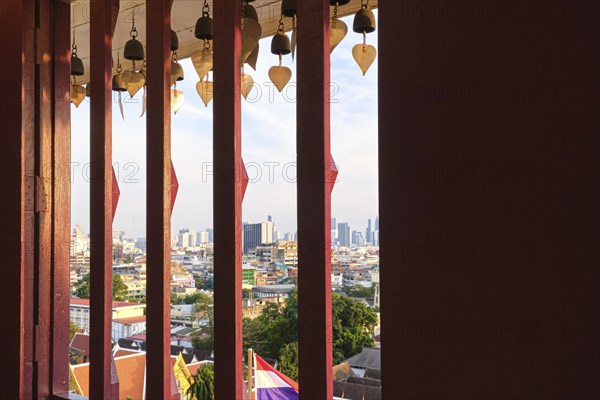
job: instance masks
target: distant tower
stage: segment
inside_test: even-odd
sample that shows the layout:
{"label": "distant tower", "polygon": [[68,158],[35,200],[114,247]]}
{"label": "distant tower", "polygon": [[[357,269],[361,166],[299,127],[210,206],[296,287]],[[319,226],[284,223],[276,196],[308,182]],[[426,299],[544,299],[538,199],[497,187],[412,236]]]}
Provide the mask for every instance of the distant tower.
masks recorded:
{"label": "distant tower", "polygon": [[372,230],[371,223],[372,222],[371,219],[368,219],[368,223],[365,236],[366,242],[369,243],[373,244]]}
{"label": "distant tower", "polygon": [[338,226],[338,240],[341,246],[348,247],[350,246],[351,241],[350,232],[350,228],[348,224],[349,223],[339,223]]}
{"label": "distant tower", "polygon": [[331,241],[334,242],[338,239],[338,232],[337,227],[336,218],[331,218]]}

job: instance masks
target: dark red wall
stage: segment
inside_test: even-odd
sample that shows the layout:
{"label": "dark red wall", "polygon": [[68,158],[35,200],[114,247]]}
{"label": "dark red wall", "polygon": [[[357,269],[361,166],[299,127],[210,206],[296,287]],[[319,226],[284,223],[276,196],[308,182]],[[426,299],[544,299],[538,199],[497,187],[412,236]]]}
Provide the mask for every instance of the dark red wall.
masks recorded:
{"label": "dark red wall", "polygon": [[384,399],[591,399],[600,397],[600,300],[600,176],[600,1],[414,1],[380,0],[379,21],[380,173],[383,387]]}

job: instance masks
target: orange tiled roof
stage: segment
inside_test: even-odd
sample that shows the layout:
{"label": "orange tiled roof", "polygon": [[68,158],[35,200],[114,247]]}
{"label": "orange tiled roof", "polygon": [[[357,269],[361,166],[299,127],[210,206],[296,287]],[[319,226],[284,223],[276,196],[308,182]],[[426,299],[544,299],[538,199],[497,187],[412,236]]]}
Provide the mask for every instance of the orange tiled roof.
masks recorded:
{"label": "orange tiled roof", "polygon": [[[140,353],[118,357],[116,356],[114,360],[119,380],[119,398],[124,399],[128,397],[135,399],[141,399],[143,398],[146,355],[145,351]],[[89,363],[72,366],[74,376],[81,391],[84,396],[89,397]]]}

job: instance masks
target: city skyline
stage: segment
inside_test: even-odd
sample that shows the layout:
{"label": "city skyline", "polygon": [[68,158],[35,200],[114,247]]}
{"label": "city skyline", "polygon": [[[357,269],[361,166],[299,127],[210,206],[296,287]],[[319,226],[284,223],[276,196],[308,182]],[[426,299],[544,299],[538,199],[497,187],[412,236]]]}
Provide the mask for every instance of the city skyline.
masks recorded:
{"label": "city skyline", "polygon": [[[366,232],[369,228],[369,222],[374,220],[379,221],[379,216],[376,215],[372,218],[368,218],[364,226],[350,224],[345,220],[334,217],[331,218],[332,222],[331,231],[332,229],[332,239],[334,239],[333,231],[337,232],[339,224],[345,224],[351,231]],[[214,228],[211,226],[193,227],[195,226],[185,225],[187,226],[171,226],[172,236],[172,240],[176,240],[178,235],[185,231],[190,230],[196,234],[203,233],[208,233],[209,237],[212,238]],[[242,221],[242,232],[244,225],[253,224],[261,224],[266,222],[273,222],[273,234],[278,233],[283,238],[278,240],[288,240],[283,237],[289,234],[293,235],[297,234],[297,230],[290,231],[277,229],[277,225],[276,220],[272,217],[272,221],[268,221],[269,216],[263,220],[249,221]],[[122,239],[142,239],[146,236],[138,236],[129,234],[125,229],[122,229],[117,226],[113,226],[113,233],[120,233]],[[71,229],[73,230],[78,226],[87,235],[89,235],[89,231],[83,229],[79,223],[73,223]],[[367,235],[365,235],[365,240],[369,242]],[[336,220],[340,221],[339,223],[333,224]],[[378,224],[376,228],[372,233],[378,230]]]}

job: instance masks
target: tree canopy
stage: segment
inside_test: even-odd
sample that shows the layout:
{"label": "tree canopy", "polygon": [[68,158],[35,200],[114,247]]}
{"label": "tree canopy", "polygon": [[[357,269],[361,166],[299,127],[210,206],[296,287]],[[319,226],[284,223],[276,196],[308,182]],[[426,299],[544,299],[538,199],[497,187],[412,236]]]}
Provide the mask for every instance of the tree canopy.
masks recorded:
{"label": "tree canopy", "polygon": [[361,298],[374,298],[374,286],[367,287],[360,285],[356,285],[352,286],[345,286],[342,291],[350,297]]}
{"label": "tree canopy", "polygon": [[[279,307],[275,304],[269,304],[255,320],[243,319],[243,344],[245,349],[251,348],[263,357],[278,359],[287,372],[292,374],[297,364],[298,318],[298,305],[297,292],[293,291],[284,307]],[[377,319],[375,312],[364,305],[346,297],[333,293],[332,300],[333,362],[337,364],[350,357],[361,352],[364,347],[371,347],[375,345],[372,335]]]}
{"label": "tree canopy", "polygon": [[[123,282],[121,277],[117,274],[113,274],[112,279],[112,290],[113,294],[112,297],[113,301],[125,301],[129,298],[127,297],[128,291],[128,286]],[[76,297],[84,299],[90,299],[90,274],[86,273],[79,282],[75,283],[74,288],[74,293]]]}
{"label": "tree canopy", "polygon": [[212,400],[214,397],[214,369],[213,364],[206,364],[199,367],[197,373],[193,377],[193,381],[188,390],[187,394],[197,400]]}

